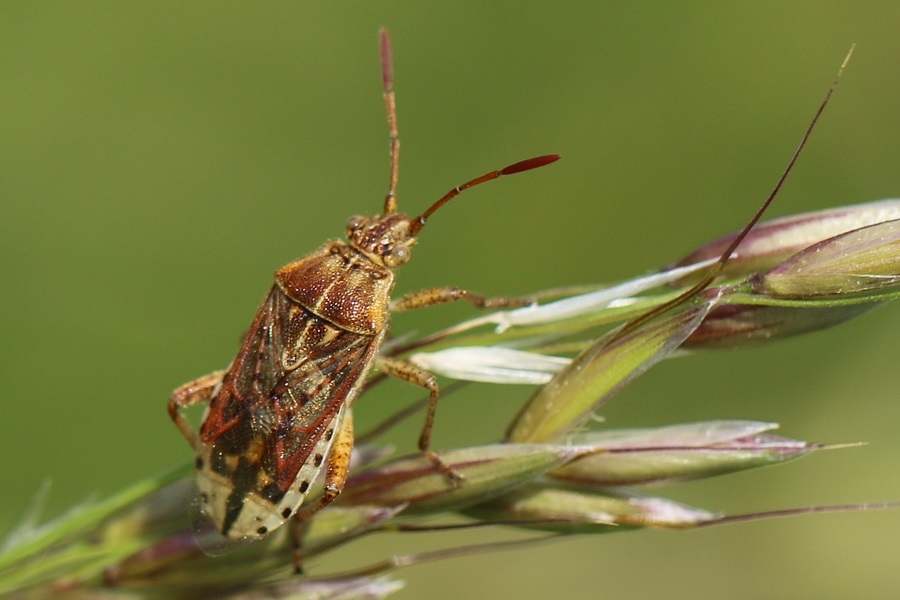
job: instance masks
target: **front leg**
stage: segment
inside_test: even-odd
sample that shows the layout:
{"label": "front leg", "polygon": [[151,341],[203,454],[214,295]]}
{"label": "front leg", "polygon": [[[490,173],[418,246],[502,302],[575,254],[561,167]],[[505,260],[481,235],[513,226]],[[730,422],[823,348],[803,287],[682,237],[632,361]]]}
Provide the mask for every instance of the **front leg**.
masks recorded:
{"label": "front leg", "polygon": [[480,308],[504,308],[524,306],[531,304],[532,300],[520,298],[491,298],[454,287],[442,287],[425,289],[405,295],[391,302],[390,308],[394,313],[463,300],[467,301]]}
{"label": "front leg", "polygon": [[226,373],[224,369],[204,376],[185,384],[178,388],[171,394],[168,404],[168,411],[171,419],[188,442],[193,448],[197,448],[197,435],[181,413],[182,409],[195,404],[209,401],[216,387],[220,385]]}
{"label": "front leg", "polygon": [[454,485],[458,485],[463,476],[444,463],[437,454],[431,448],[431,437],[439,395],[439,390],[435,376],[428,372],[407,361],[386,357],[378,357],[376,367],[388,375],[427,389],[429,393],[429,398],[424,425],[419,438],[418,446],[423,455],[442,473],[448,477]]}

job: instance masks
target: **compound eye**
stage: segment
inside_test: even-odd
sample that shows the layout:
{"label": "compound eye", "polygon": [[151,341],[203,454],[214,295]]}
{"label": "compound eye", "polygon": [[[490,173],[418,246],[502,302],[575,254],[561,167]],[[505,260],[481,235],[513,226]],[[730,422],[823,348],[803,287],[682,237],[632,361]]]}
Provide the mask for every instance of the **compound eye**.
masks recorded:
{"label": "compound eye", "polygon": [[353,216],[348,220],[347,227],[348,231],[357,231],[363,228],[366,221],[365,217],[359,216]]}
{"label": "compound eye", "polygon": [[386,260],[392,265],[398,265],[403,264],[409,260],[410,256],[410,252],[408,248],[404,246],[399,246],[392,249],[391,250]]}

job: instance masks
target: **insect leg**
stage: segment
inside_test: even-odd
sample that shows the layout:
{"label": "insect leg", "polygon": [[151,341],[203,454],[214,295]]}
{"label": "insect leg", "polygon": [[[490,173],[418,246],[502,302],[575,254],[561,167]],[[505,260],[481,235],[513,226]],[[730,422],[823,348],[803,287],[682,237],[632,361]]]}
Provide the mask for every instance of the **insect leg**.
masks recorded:
{"label": "insect leg", "polygon": [[480,308],[503,308],[529,305],[532,300],[521,298],[491,298],[454,287],[441,287],[420,290],[403,296],[393,301],[390,306],[391,310],[398,312],[463,300],[467,301]]}
{"label": "insect leg", "polygon": [[456,485],[464,477],[441,461],[440,457],[431,448],[431,437],[439,395],[439,390],[435,376],[406,361],[385,357],[378,357],[376,364],[376,368],[393,377],[427,389],[429,393],[429,400],[426,413],[425,422],[418,443],[419,450],[439,471],[445,475]]}
{"label": "insect leg", "polygon": [[344,489],[350,466],[352,450],[354,443],[354,432],[352,412],[347,408],[330,451],[326,470],[323,494],[319,497],[315,503],[301,509],[290,523],[291,538],[294,549],[294,560],[295,572],[302,573],[303,556],[302,551],[302,538],[306,527],[313,516],[336,499]]}
{"label": "insect leg", "polygon": [[221,383],[226,371],[221,369],[178,387],[171,395],[168,404],[169,416],[185,438],[192,447],[197,447],[197,439],[196,434],[190,425],[184,418],[180,411],[189,406],[208,401],[212,396],[214,390]]}

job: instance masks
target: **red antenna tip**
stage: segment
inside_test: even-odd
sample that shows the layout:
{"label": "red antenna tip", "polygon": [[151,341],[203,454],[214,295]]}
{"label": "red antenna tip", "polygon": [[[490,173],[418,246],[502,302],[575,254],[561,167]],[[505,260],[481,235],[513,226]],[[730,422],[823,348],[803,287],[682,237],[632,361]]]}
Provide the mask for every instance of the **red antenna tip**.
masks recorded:
{"label": "red antenna tip", "polygon": [[393,75],[392,56],[390,38],[387,28],[381,28],[380,33],[380,43],[383,83],[383,88],[389,91],[392,87]]}
{"label": "red antenna tip", "polygon": [[559,160],[562,156],[555,154],[553,154],[527,159],[506,167],[498,172],[502,175],[506,175],[513,174],[537,168],[548,165]]}

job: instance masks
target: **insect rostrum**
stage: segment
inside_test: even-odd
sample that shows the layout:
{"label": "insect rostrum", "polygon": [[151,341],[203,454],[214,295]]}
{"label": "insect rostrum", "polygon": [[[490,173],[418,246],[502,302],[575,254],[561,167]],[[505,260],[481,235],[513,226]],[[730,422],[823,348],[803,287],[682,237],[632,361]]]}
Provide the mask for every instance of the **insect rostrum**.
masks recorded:
{"label": "insect rostrum", "polygon": [[[486,174],[452,189],[417,218],[396,212],[396,189],[399,152],[389,38],[382,30],[381,45],[384,94],[391,133],[391,176],[382,214],[374,217],[352,217],[347,224],[347,241],[329,241],[310,254],[280,268],[241,345],[240,350],[228,369],[204,376],[177,389],[169,399],[169,415],[195,450],[200,507],[222,534],[232,538],[261,538],[293,517],[304,520],[339,496],[346,480],[354,438],[350,408],[372,368],[428,389],[430,401],[418,446],[428,459],[458,485],[460,476],[444,465],[430,448],[430,435],[439,393],[434,376],[408,362],[378,355],[387,331],[390,313],[464,299],[478,306],[507,306],[516,301],[487,298],[455,288],[434,288],[407,295],[391,303],[395,268],[409,261],[418,234],[431,214],[465,189],[507,175],[550,164],[560,157],[553,155],[532,158]],[[183,407],[209,402],[199,433],[195,433],[181,413]],[[321,469],[326,468],[324,492],[317,502],[298,511]]]}

